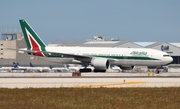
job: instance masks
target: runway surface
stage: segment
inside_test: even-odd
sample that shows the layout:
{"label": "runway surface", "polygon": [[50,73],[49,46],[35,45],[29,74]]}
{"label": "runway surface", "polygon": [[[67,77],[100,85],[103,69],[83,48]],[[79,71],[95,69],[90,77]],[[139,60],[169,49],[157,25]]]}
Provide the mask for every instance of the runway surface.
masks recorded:
{"label": "runway surface", "polygon": [[180,79],[178,78],[1,78],[0,81],[0,87],[7,88],[47,88],[69,87],[80,88],[88,88],[93,87],[91,88],[102,87],[179,87],[180,85]]}
{"label": "runway surface", "polygon": [[[115,77],[113,78],[118,77],[118,78],[125,77],[141,77],[139,78],[146,77],[180,77],[180,73],[166,73],[154,74],[154,76],[148,76],[148,73],[81,73],[81,77],[89,78],[92,77],[102,77],[106,78],[104,77],[108,78]],[[54,77],[55,78],[60,77],[64,78],[65,77],[72,77],[72,73],[0,73],[0,78],[8,77],[6,78],[13,77],[41,77],[39,78],[44,77],[42,78],[48,77],[46,78],[52,77],[50,78]]]}
{"label": "runway surface", "polygon": [[73,77],[71,73],[23,73],[1,73],[0,76],[0,87],[3,88],[56,88],[63,87],[84,88],[89,88],[108,87],[108,88],[115,87],[180,87],[180,73],[174,74],[170,73],[162,74],[151,76],[147,76],[147,74],[146,73],[139,75],[139,73],[134,74],[130,73],[123,74],[121,73],[90,73],[82,74],[81,77]]}

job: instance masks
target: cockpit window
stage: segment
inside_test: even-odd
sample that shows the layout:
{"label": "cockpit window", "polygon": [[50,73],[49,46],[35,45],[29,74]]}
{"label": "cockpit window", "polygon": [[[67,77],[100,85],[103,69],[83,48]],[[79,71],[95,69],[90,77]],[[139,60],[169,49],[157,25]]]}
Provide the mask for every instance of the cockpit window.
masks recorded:
{"label": "cockpit window", "polygon": [[170,57],[170,55],[163,55],[163,57]]}

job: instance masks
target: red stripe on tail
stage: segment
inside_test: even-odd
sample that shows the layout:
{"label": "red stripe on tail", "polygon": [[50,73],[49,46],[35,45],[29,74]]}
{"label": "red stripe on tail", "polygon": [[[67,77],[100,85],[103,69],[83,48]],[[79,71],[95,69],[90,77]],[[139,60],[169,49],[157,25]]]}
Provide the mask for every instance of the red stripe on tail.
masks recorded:
{"label": "red stripe on tail", "polygon": [[[40,49],[38,45],[31,36],[30,34],[29,36],[32,47],[32,50],[35,51],[40,51]],[[39,56],[43,56],[42,52],[37,52],[34,54],[32,55]]]}

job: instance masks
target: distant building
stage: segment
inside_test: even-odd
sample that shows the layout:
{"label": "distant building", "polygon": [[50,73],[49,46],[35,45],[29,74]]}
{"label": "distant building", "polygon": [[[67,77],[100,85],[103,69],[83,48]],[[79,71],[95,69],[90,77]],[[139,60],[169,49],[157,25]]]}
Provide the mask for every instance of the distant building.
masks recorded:
{"label": "distant building", "polygon": [[9,33],[3,33],[1,34],[0,47],[0,66],[12,66],[13,64],[11,63],[16,62],[17,62],[21,65],[25,66],[29,66],[29,64],[30,62],[34,64],[36,66],[50,66],[48,65],[57,66],[62,66],[62,65],[55,63],[49,62],[49,61],[38,58],[31,56],[30,56],[26,53],[19,53],[17,49],[20,48],[26,48],[26,44],[22,33],[11,33],[7,32]]}
{"label": "distant building", "polygon": [[51,43],[47,46],[74,46],[89,47],[119,47],[134,48],[142,48],[143,46],[137,44],[132,42],[126,41],[121,40],[112,38],[111,39],[109,38],[104,38],[101,36],[94,36],[93,39],[89,39],[85,42],[57,42]]}

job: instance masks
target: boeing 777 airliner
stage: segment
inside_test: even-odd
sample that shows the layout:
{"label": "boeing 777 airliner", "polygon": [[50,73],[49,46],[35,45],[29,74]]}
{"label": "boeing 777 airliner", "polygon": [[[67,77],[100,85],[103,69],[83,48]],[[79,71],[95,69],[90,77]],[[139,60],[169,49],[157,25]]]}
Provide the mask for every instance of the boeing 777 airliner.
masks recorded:
{"label": "boeing 777 airliner", "polygon": [[31,27],[24,19],[19,21],[21,22],[20,23],[23,34],[26,42],[27,48],[23,48],[19,51],[24,51],[31,55],[42,57],[50,60],[51,61],[57,62],[65,64],[69,64],[74,63],[81,64],[85,66],[92,65],[95,69],[95,71],[104,71],[108,68],[110,64],[118,66],[123,70],[124,69],[131,69],[135,66],[159,66],[164,65],[169,63],[173,60],[171,56],[165,52],[160,51],[158,50],[146,48],[125,48],[95,47],[60,47],[52,47],[46,46],[46,45]]}

